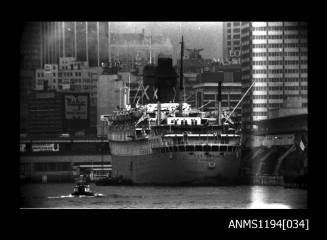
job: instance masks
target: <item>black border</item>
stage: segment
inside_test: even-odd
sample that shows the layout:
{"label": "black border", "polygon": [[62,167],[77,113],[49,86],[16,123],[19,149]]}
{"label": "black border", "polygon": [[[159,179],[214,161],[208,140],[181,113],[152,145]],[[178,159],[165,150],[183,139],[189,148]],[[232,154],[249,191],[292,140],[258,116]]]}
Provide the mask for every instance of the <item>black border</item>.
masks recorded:
{"label": "black border", "polygon": [[[308,21],[309,63],[309,99],[308,103],[309,115],[309,159],[315,159],[309,162],[309,184],[308,209],[302,210],[19,210],[19,197],[10,203],[14,205],[14,217],[18,217],[15,225],[18,229],[22,227],[33,235],[35,230],[44,228],[51,230],[51,234],[62,237],[64,231],[73,232],[81,227],[85,235],[96,237],[114,237],[117,230],[122,238],[127,233],[134,237],[134,233],[144,237],[148,236],[152,228],[156,233],[150,238],[165,237],[195,236],[199,232],[201,239],[206,238],[208,234],[215,238],[220,238],[222,232],[227,233],[233,232],[236,230],[228,230],[225,225],[230,219],[241,218],[310,218],[310,230],[317,230],[319,221],[314,215],[325,206],[315,203],[316,197],[325,199],[316,192],[323,190],[317,185],[318,177],[323,180],[318,172],[316,149],[320,147],[324,148],[317,136],[313,137],[312,133],[319,133],[321,129],[325,125],[324,121],[319,120],[321,110],[319,104],[324,93],[318,90],[324,77],[318,75],[318,68],[316,64],[321,61],[319,53],[314,56],[318,46],[324,46],[324,44],[319,45],[319,37],[315,31],[318,27],[315,21],[308,20],[308,13],[310,7],[305,6],[300,11],[294,6],[289,6],[285,3],[280,4],[273,2],[258,2],[258,8],[248,2],[242,4],[247,7],[240,6],[239,10],[234,10],[235,6],[229,6],[219,3],[194,3],[190,8],[185,6],[192,3],[182,3],[183,7],[176,7],[176,3],[156,2],[152,1],[145,6],[137,3],[125,3],[116,3],[110,6],[95,3],[89,8],[79,11],[80,7],[58,4],[58,8],[46,5],[43,9],[32,6],[33,11],[20,5],[26,12],[14,24],[14,31],[9,40],[11,47],[10,55],[17,55],[14,62],[19,58],[19,41],[22,28],[22,21],[29,20],[66,20],[86,19],[89,21],[106,19],[120,21],[166,21],[223,21],[237,20],[244,21],[281,20],[295,20]],[[9,133],[10,144],[6,143],[9,151],[12,168],[19,171],[15,159],[19,159],[19,153],[14,142],[19,143],[19,115],[19,109],[14,109],[12,104],[4,103],[9,105],[4,108],[9,117],[7,125],[11,127],[5,127],[6,133]],[[12,182],[13,174],[9,171],[10,186],[19,186],[19,182]],[[11,64],[15,72],[19,73],[19,64]],[[239,230],[238,233],[249,232],[264,232],[256,230]],[[18,91],[10,95],[19,100]],[[12,89],[16,89],[16,81],[11,81]],[[175,229],[182,235],[174,235]],[[135,4],[144,9],[133,8]],[[318,15],[322,18],[316,21],[323,21],[323,15]],[[313,113],[318,109],[318,116]],[[16,193],[17,189],[10,188]],[[299,2],[295,5],[303,4]]]}

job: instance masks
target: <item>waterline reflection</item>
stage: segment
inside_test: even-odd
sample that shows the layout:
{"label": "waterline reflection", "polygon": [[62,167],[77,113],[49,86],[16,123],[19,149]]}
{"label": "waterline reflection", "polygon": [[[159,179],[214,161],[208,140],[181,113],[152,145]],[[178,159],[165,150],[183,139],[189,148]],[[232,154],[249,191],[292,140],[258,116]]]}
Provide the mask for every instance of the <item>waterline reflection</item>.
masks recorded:
{"label": "waterline reflection", "polygon": [[284,203],[285,199],[283,195],[286,189],[278,187],[270,188],[266,188],[259,186],[253,186],[251,193],[251,202],[248,207],[248,208],[253,209],[291,209],[291,208],[288,204]]}

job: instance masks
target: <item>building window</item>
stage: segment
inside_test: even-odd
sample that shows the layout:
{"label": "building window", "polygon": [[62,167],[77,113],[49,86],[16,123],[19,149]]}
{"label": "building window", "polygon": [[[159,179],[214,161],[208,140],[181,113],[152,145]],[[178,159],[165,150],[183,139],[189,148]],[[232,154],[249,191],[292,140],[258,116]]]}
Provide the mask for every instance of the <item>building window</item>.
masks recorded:
{"label": "building window", "polygon": [[266,91],[267,89],[267,87],[261,86],[259,87],[254,87],[254,90],[257,91]]}
{"label": "building window", "polygon": [[255,35],[254,34],[253,39],[266,39],[267,37],[267,35]]}
{"label": "building window", "polygon": [[253,95],[253,99],[267,99],[267,95]]}
{"label": "building window", "polygon": [[267,113],[265,112],[253,112],[253,116],[266,116]]}
{"label": "building window", "polygon": [[233,31],[233,33],[240,33],[240,28],[234,28]]}
{"label": "building window", "polygon": [[262,107],[266,107],[267,104],[265,103],[261,103],[263,104],[253,104],[253,107],[258,107],[256,108]]}
{"label": "building window", "polygon": [[285,35],[284,38],[287,39],[296,39],[300,36],[296,35]]}
{"label": "building window", "polygon": [[269,103],[269,107],[272,108],[279,108],[280,107],[280,103]]}
{"label": "building window", "polygon": [[299,87],[297,86],[285,86],[285,90],[299,90]]}
{"label": "building window", "polygon": [[270,85],[269,90],[274,91],[282,90],[282,86],[271,86]]}
{"label": "building window", "polygon": [[282,99],[283,97],[283,95],[269,95],[269,99]]}
{"label": "building window", "polygon": [[265,44],[253,44],[254,46],[254,48],[266,48],[267,45]]}
{"label": "building window", "polygon": [[270,35],[269,34],[268,39],[282,39],[282,35]]}
{"label": "building window", "polygon": [[240,39],[240,34],[237,34],[232,37],[235,39]]}
{"label": "building window", "polygon": [[261,70],[253,70],[253,73],[256,74],[266,74],[267,72],[267,70],[263,69]]}

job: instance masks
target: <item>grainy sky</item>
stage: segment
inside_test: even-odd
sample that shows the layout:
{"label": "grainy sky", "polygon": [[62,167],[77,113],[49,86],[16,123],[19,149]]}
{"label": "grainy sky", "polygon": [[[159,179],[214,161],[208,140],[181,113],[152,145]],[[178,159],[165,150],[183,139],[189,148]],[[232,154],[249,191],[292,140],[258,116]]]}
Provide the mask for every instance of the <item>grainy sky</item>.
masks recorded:
{"label": "grainy sky", "polygon": [[222,58],[222,22],[113,22],[111,26],[113,32],[141,32],[144,27],[145,35],[149,35],[151,31],[153,35],[154,34],[161,34],[170,38],[174,48],[174,60],[179,54],[180,45],[178,44],[180,41],[180,30],[184,37],[185,48],[202,48],[204,49],[201,53],[203,57],[208,58]]}

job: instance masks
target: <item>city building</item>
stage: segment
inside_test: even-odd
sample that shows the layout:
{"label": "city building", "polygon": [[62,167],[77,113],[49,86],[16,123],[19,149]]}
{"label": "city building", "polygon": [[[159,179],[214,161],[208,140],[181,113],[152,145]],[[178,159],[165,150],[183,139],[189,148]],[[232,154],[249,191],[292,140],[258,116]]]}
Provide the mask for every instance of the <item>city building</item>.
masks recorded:
{"label": "city building", "polygon": [[[210,71],[213,60],[211,59],[203,59],[200,53],[203,49],[186,49],[186,55],[184,59],[183,60],[183,85],[184,89],[182,93],[186,102],[188,102],[193,107],[195,107],[195,99],[194,94],[193,87],[197,82],[197,76],[202,73],[206,71]],[[180,63],[181,63],[180,59],[177,59],[176,71],[179,76],[180,70]]]}
{"label": "city building", "polygon": [[35,84],[35,71],[33,70],[21,69],[20,74],[20,125],[20,132],[22,133],[26,133],[28,126],[28,103],[29,95]]}
{"label": "city building", "polygon": [[41,47],[40,28],[40,24],[39,24],[32,22],[27,22],[21,25],[20,53],[20,69],[23,70],[33,70],[42,66],[41,61],[41,50],[40,45]]}
{"label": "city building", "polygon": [[[183,60],[183,73],[200,73],[206,70],[208,70],[213,61],[212,59],[203,59],[200,53],[203,49],[185,49],[185,56]],[[179,73],[180,65],[180,59],[177,59],[177,70]]]}
{"label": "city building", "polygon": [[[193,101],[191,100],[188,101],[191,105],[202,110],[207,111],[213,111],[217,110],[218,81],[222,81],[222,101],[221,105],[222,107],[222,111],[227,113],[232,111],[233,109],[241,99],[242,84],[241,83],[240,65],[232,65],[230,66],[221,66],[221,69],[217,68],[215,72],[211,71],[198,74],[197,79],[197,83],[193,87],[193,93],[195,97]],[[239,123],[241,120],[241,109],[239,106],[235,111],[231,118],[235,122]]]}
{"label": "city building", "polygon": [[242,22],[241,38],[242,42],[241,56],[242,74],[242,93],[244,93],[252,86],[242,103],[242,121],[244,128],[249,130],[253,129],[253,122],[270,118],[271,112],[283,107],[289,97],[298,97],[302,108],[307,108],[307,79],[308,75],[307,62],[308,58],[307,47],[307,24],[303,22]]}
{"label": "city building", "polygon": [[122,106],[121,92],[124,88],[124,83],[119,78],[119,74],[102,74],[98,76],[97,90],[98,88],[97,95],[97,136],[106,136],[107,132],[106,133],[106,128],[103,121],[100,121],[100,116],[103,115],[110,114]]}
{"label": "city building", "polygon": [[142,104],[142,98],[144,87],[142,83],[142,76],[135,75],[129,72],[117,72],[113,72],[103,73],[98,77],[97,92],[97,136],[106,136],[106,129],[104,125],[104,122],[100,120],[101,115],[111,114],[119,109],[124,108],[128,105],[135,107],[136,103]]}
{"label": "city building", "polygon": [[39,68],[35,70],[35,90],[59,90],[58,77],[58,64],[46,64],[45,63],[44,68]]}
{"label": "city building", "polygon": [[63,114],[64,112],[63,107],[64,107],[62,95],[54,90],[50,91],[34,91],[29,95],[28,108],[28,133],[33,134],[60,134],[64,132],[64,123]]}
{"label": "city building", "polygon": [[59,64],[59,58],[74,57],[79,61],[87,61],[91,67],[100,66],[103,62],[120,61],[123,69],[127,69],[138,68],[138,65],[144,64],[155,60],[157,55],[161,52],[173,52],[172,45],[169,39],[159,35],[146,35],[143,28],[142,32],[128,33],[117,33],[118,29],[115,22],[26,22],[23,26],[23,32],[21,42],[22,68],[43,68],[45,64]]}
{"label": "city building", "polygon": [[241,42],[241,22],[223,22],[223,56],[224,62],[228,62],[235,63],[239,64],[240,60]]}
{"label": "city building", "polygon": [[57,136],[66,133],[71,134],[75,134],[82,131],[84,133],[78,133],[85,135],[93,132],[90,126],[90,99],[88,93],[74,92],[59,92],[55,90],[46,90],[42,91],[38,90],[34,90],[29,94],[28,109],[28,126],[27,133],[33,135],[42,135]]}
{"label": "city building", "polygon": [[97,87],[98,75],[104,70],[100,67],[89,67],[88,63],[86,62],[77,61],[75,57],[69,57],[65,58],[59,58],[59,64],[45,64],[44,68],[36,69],[35,80],[35,90],[56,90],[62,92],[67,92],[88,93],[90,96],[90,127],[95,133],[96,129],[97,119],[96,121],[97,112],[96,114],[97,94]]}

